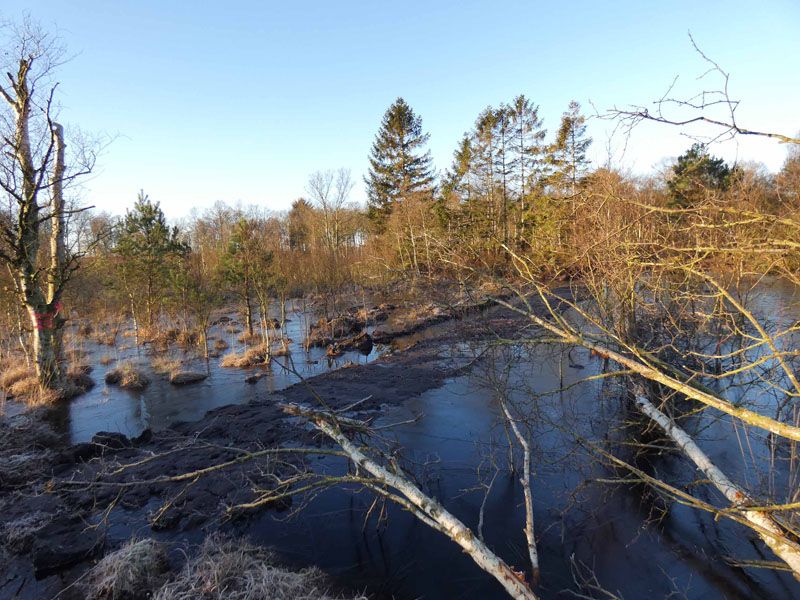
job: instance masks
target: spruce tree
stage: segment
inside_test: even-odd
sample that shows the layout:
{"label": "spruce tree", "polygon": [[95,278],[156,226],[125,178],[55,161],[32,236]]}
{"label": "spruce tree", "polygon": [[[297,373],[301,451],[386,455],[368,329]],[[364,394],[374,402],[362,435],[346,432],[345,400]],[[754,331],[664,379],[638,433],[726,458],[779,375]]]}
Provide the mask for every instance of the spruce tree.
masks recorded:
{"label": "spruce tree", "polygon": [[518,220],[516,224],[514,238],[518,239],[522,232],[533,194],[546,172],[543,156],[545,152],[544,141],[547,132],[543,127],[543,121],[539,114],[539,107],[523,95],[519,95],[505,108],[511,119],[512,137],[510,151],[510,178],[513,194],[518,203]]}
{"label": "spruce tree", "polygon": [[415,193],[433,191],[434,176],[430,152],[424,149],[430,135],[423,132],[421,119],[402,98],[398,98],[389,108],[385,114],[370,153],[370,167],[368,175],[365,179],[368,195],[368,215],[378,231],[383,231],[395,204]]}
{"label": "spruce tree", "polygon": [[593,139],[586,137],[586,129],[585,118],[580,111],[580,104],[574,100],[569,103],[567,111],[563,114],[555,142],[551,150],[550,161],[554,170],[550,179],[557,191],[563,191],[571,195],[575,195],[578,182],[585,173],[590,163],[585,154]]}

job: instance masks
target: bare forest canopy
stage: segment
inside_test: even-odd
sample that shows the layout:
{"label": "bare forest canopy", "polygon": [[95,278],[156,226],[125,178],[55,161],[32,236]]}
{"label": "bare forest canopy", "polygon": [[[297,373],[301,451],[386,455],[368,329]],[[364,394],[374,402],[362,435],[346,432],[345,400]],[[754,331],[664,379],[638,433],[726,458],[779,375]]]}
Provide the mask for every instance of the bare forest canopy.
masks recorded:
{"label": "bare forest canopy", "polygon": [[[14,30],[3,57],[0,181],[4,196],[0,219],[0,356],[7,371],[26,365],[0,381],[11,395],[35,403],[54,404],[81,393],[85,375],[65,354],[64,333],[71,320],[131,324],[136,340],[154,340],[166,322],[177,327],[208,358],[213,311],[234,305],[240,310],[248,336],[267,335],[259,362],[288,351],[269,310],[291,298],[318,299],[325,324],[339,318],[345,296],[377,290],[452,287],[470,293],[479,290],[537,332],[497,344],[548,344],[585,348],[604,362],[601,378],[619,382],[618,393],[642,419],[642,439],[654,431],[699,474],[692,486],[678,487],[622,459],[609,447],[580,443],[635,484],[646,484],[668,499],[737,523],[770,554],[758,567],[787,570],[800,577],[799,483],[796,458],[776,467],[782,484],[748,486],[716,465],[685,422],[697,410],[751,431],[755,441],[793,458],[800,438],[797,319],[761,314],[749,301],[751,291],[766,282],[800,283],[800,146],[790,132],[762,132],[736,121],[736,103],[727,93],[727,74],[714,63],[725,86],[696,100],[663,99],[653,107],[609,112],[626,128],[646,119],[677,128],[701,121],[724,136],[761,135],[786,144],[788,157],[778,174],[716,158],[713,143],[693,142],[668,170],[640,177],[589,163],[585,112],[573,101],[548,131],[535,101],[522,95],[482,111],[462,140],[456,140],[452,164],[440,174],[433,165],[422,117],[401,97],[388,108],[369,149],[368,206],[362,209],[349,201],[355,180],[348,169],[311,173],[305,194],[284,214],[220,204],[178,224],[168,223],[158,201],[142,191],[123,217],[112,217],[81,205],[78,182],[92,171],[98,149],[84,136],[68,136],[58,118],[57,68],[64,55],[55,38],[29,22]],[[514,598],[534,598],[539,575],[531,438],[525,422],[533,417],[499,393],[497,406],[516,457],[526,519],[524,568],[516,569],[395,464],[393,451],[371,445],[371,424],[342,415],[321,401],[315,407],[287,405],[284,411],[313,425],[354,467],[352,476],[319,482],[310,471],[267,492],[250,507],[262,506],[301,491],[344,482],[357,484],[399,505],[455,542]],[[694,492],[695,483],[716,491],[711,501]],[[675,118],[667,112],[677,107],[691,116]],[[258,457],[256,452],[235,458],[236,464]],[[749,480],[770,480],[771,470]],[[117,373],[139,385],[134,373]]]}

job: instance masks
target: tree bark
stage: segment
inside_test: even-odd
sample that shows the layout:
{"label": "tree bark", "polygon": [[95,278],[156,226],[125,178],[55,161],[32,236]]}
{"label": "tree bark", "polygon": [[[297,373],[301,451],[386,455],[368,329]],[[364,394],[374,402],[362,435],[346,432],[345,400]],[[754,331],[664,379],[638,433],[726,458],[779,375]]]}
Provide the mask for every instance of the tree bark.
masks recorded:
{"label": "tree bark", "polygon": [[778,523],[767,513],[755,510],[746,510],[748,505],[756,506],[752,498],[741,488],[731,481],[709,458],[699,447],[690,436],[669,417],[659,410],[645,395],[642,390],[637,390],[635,401],[640,410],[658,424],[683,452],[734,507],[741,509],[742,516],[748,521],[765,544],[790,567],[796,578],[800,579],[800,546],[786,536]]}
{"label": "tree bark", "polygon": [[345,452],[357,467],[369,473],[380,483],[398,491],[408,501],[401,504],[428,525],[443,533],[460,546],[475,562],[481,568],[495,578],[512,598],[520,600],[534,600],[538,598],[525,582],[523,577],[485,545],[467,526],[448,511],[436,499],[426,495],[408,479],[395,472],[390,471],[361,451],[340,429],[329,416],[291,405],[284,408],[291,414],[298,414],[310,419],[313,424],[337,443]]}

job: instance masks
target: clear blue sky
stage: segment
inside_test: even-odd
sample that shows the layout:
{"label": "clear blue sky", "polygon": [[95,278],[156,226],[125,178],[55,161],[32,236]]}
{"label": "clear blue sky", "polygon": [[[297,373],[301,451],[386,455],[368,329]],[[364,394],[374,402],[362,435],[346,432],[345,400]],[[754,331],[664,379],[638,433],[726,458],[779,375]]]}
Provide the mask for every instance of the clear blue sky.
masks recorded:
{"label": "clear blue sky", "polygon": [[[752,1],[518,2],[457,2],[237,1],[3,0],[0,15],[14,20],[26,11],[49,28],[57,29],[74,58],[60,69],[63,120],[90,131],[120,135],[100,160],[98,171],[86,187],[86,199],[105,211],[124,212],[142,187],[175,219],[219,200],[284,209],[303,192],[310,171],[347,166],[359,182],[352,199],[365,199],[361,178],[367,169],[367,154],[385,108],[400,95],[422,116],[438,170],[446,170],[458,139],[487,104],[499,104],[522,92],[538,103],[551,133],[570,99],[578,99],[586,109],[647,102],[659,96],[676,74],[686,90],[700,89],[694,78],[705,69],[686,37],[689,29],[703,49],[732,73],[731,92],[742,101],[738,119],[751,127],[793,133],[800,130],[800,3],[795,0]],[[636,172],[647,172],[691,143],[670,127],[646,126],[636,131],[622,156],[620,138],[614,140],[616,162]],[[744,140],[714,149],[729,160],[759,160],[773,170],[779,168],[787,149],[773,142]],[[606,162],[608,122],[591,122],[595,162]]]}

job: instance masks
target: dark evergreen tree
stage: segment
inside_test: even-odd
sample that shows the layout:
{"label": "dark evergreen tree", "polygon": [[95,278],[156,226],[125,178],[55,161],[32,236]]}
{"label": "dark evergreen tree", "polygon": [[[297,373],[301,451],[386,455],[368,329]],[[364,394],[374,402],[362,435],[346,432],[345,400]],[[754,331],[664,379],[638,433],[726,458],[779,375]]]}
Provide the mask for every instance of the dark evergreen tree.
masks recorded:
{"label": "dark evergreen tree", "polygon": [[512,135],[510,154],[510,179],[514,198],[518,205],[518,221],[515,228],[515,240],[521,234],[533,193],[539,186],[540,180],[545,176],[544,147],[546,132],[543,128],[543,122],[538,113],[540,108],[523,95],[518,95],[506,109],[510,115]]}
{"label": "dark evergreen tree", "polygon": [[580,111],[580,104],[573,100],[569,105],[567,111],[563,114],[555,142],[551,148],[550,161],[553,171],[549,179],[556,192],[564,192],[575,196],[578,182],[585,174],[590,163],[586,155],[587,151],[593,140],[586,136],[586,120]]}
{"label": "dark evergreen tree", "polygon": [[434,175],[430,153],[424,149],[430,135],[423,132],[421,119],[402,98],[398,98],[386,112],[370,153],[370,167],[368,175],[365,179],[368,195],[368,215],[380,233],[383,230],[395,204],[415,193],[433,191]]}
{"label": "dark evergreen tree", "polygon": [[671,197],[671,206],[685,208],[693,205],[705,198],[709,192],[724,191],[728,189],[731,183],[732,171],[723,159],[711,156],[705,145],[700,143],[695,143],[688,151],[679,157],[672,170],[672,176],[668,182],[668,187]]}
{"label": "dark evergreen tree", "polygon": [[148,327],[153,325],[157,304],[163,297],[174,262],[187,253],[189,249],[187,244],[182,240],[178,228],[169,226],[158,202],[152,202],[144,192],[140,192],[133,209],[126,212],[116,244],[115,252],[120,258],[121,279],[130,300],[132,313],[138,327],[137,312],[136,307],[139,302],[144,302],[146,313],[146,323]]}

